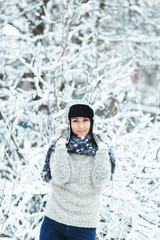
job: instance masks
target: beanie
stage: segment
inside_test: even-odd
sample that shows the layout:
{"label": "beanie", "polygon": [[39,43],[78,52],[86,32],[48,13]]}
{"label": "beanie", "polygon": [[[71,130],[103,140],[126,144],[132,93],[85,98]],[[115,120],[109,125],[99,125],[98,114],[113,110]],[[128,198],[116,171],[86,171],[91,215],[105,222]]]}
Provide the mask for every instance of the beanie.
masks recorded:
{"label": "beanie", "polygon": [[76,105],[72,105],[70,108],[68,116],[69,118],[70,119],[74,117],[81,117],[90,118],[88,119],[93,120],[94,114],[93,110],[88,105],[82,104],[74,104]]}

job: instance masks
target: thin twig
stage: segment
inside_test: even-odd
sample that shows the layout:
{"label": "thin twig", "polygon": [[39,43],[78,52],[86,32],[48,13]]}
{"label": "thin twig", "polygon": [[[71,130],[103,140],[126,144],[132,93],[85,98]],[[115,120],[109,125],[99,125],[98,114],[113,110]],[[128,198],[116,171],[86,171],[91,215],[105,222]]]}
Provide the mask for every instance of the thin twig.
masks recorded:
{"label": "thin twig", "polygon": [[58,105],[58,101],[56,91],[56,87],[55,76],[55,72],[53,72],[53,78],[54,92],[55,104],[57,112],[59,111]]}
{"label": "thin twig", "polygon": [[[3,185],[1,197],[0,204],[0,208],[2,205],[4,193],[5,188],[7,179],[8,172],[9,162],[9,158],[11,154],[11,148],[10,150],[11,146],[12,135],[13,127],[13,122],[11,122],[10,136],[9,143],[9,147],[8,156],[6,160],[7,160],[6,168],[5,173],[4,184]],[[16,100],[15,102],[14,110],[13,115],[13,119],[15,115],[16,104]]]}

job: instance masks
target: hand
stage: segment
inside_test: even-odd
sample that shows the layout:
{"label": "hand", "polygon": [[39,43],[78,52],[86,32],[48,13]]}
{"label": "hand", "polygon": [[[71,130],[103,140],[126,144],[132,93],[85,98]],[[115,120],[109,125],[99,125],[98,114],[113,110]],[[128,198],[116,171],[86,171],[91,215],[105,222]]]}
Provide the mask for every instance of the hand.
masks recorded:
{"label": "hand", "polygon": [[66,147],[66,139],[65,138],[61,138],[57,141],[56,146],[61,147]]}
{"label": "hand", "polygon": [[105,143],[101,141],[102,142],[98,143],[98,146],[99,150],[104,150],[108,152],[108,148],[106,144]]}

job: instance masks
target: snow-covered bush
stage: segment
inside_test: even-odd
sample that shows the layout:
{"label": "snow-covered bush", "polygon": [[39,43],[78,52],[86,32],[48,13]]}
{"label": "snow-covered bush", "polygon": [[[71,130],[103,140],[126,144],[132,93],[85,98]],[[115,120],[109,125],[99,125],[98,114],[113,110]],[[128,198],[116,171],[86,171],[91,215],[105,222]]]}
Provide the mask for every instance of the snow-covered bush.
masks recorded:
{"label": "snow-covered bush", "polygon": [[159,2],[143,1],[119,1],[115,0],[110,3],[106,1],[83,0],[79,1],[53,1],[49,0],[37,1],[30,0],[16,1],[5,0],[0,2],[1,12],[0,61],[0,157],[1,194],[0,201],[0,237],[25,240],[38,239],[39,231],[47,198],[48,185],[42,181],[41,174],[46,152],[56,128],[64,121],[66,103],[73,99],[83,98],[92,104],[95,110],[97,127],[103,130],[111,140],[117,161],[117,167],[113,179],[107,187],[102,198],[101,221],[97,230],[97,239],[158,239],[160,223],[160,214],[159,210],[160,202],[158,194],[160,183],[159,175],[160,165],[160,142],[159,89],[159,48],[158,39],[159,22],[158,13]]}

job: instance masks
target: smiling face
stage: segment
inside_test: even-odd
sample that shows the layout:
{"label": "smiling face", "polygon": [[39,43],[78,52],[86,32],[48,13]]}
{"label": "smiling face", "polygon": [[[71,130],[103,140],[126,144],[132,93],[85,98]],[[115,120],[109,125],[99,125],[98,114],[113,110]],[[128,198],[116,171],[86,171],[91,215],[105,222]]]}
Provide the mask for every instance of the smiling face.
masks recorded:
{"label": "smiling face", "polygon": [[72,118],[71,119],[71,127],[72,131],[77,137],[82,138],[80,137],[85,137],[89,132],[91,124],[91,123],[89,118],[81,117],[74,117]]}

